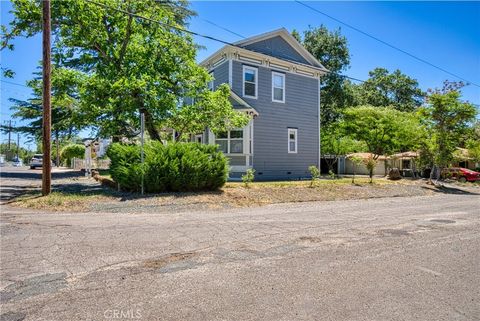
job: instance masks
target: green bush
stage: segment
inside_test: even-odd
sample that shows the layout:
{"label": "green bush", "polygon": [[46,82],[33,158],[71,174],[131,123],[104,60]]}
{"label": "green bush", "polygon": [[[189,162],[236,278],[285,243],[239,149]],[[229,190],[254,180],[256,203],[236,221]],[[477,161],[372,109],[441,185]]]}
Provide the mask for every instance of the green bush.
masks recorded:
{"label": "green bush", "polygon": [[320,178],[320,172],[319,168],[314,165],[312,165],[307,168],[309,169],[311,176],[311,182],[310,187],[313,187],[314,183]]}
{"label": "green bush", "polygon": [[[67,166],[71,166],[71,162],[73,158],[84,158],[85,154],[85,146],[81,144],[69,144],[62,148],[60,154],[61,162],[67,165]],[[52,155],[52,159],[56,159],[54,158],[57,157]],[[52,149],[52,152],[54,152],[54,149]]]}
{"label": "green bush", "polygon": [[255,170],[251,168],[248,168],[246,172],[241,178],[243,182],[244,183],[246,188],[248,188],[250,183],[254,181],[254,178]]}
{"label": "green bush", "polygon": [[173,192],[215,190],[224,185],[228,176],[228,162],[225,156],[217,150],[217,146],[192,143],[173,143],[166,145],[155,141],[144,145],[145,160],[143,169],[140,163],[140,146],[134,145],[123,145],[118,143],[112,144],[106,153],[111,161],[110,171],[112,179],[118,183],[123,190],[136,191],[141,191],[142,171],[144,175],[144,184],[145,192],[155,193],[162,192]]}

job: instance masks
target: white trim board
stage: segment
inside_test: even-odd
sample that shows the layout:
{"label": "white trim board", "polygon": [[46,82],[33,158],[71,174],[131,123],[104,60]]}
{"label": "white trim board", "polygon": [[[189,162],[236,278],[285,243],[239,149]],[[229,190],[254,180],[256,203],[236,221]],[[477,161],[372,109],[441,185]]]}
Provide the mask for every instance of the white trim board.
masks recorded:
{"label": "white trim board", "polygon": [[316,79],[328,72],[326,69],[323,69],[309,65],[285,60],[245,49],[227,45],[222,48],[200,63],[203,66],[210,70],[217,60],[226,56],[228,60],[233,60],[247,62],[251,64],[261,66],[272,69],[276,69],[283,72],[286,72]]}

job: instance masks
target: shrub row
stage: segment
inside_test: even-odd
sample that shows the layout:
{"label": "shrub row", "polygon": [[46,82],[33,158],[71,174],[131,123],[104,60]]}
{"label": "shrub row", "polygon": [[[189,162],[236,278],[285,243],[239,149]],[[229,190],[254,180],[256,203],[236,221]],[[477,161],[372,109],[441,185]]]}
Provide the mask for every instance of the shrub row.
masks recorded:
{"label": "shrub row", "polygon": [[145,192],[153,193],[164,192],[173,192],[215,190],[224,185],[228,176],[228,162],[226,157],[218,150],[217,146],[194,143],[173,143],[165,145],[159,142],[154,141],[144,145],[144,163],[143,168],[140,161],[140,145],[124,145],[116,142],[109,147],[107,154],[111,161],[110,172],[112,179],[117,182],[122,190],[133,191],[141,191],[141,181],[143,172]]}

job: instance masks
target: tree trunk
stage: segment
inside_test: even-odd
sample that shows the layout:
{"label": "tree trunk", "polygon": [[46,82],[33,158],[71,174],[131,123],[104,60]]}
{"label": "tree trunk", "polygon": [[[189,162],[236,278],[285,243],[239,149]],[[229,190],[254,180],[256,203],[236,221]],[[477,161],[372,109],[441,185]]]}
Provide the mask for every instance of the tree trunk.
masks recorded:
{"label": "tree trunk", "polygon": [[144,110],[143,111],[143,112],[145,116],[145,128],[147,131],[149,135],[152,140],[161,141],[161,137],[159,132],[155,126],[151,115],[148,111]]}

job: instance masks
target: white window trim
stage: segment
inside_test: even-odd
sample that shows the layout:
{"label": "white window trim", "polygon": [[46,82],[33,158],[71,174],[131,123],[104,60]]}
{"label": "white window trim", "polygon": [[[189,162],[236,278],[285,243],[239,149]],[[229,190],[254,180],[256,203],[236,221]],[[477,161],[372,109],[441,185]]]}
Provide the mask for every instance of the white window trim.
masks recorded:
{"label": "white window trim", "polygon": [[[286,84],[285,86],[286,79],[285,75],[286,74],[273,71],[272,72],[272,87],[271,85],[272,91],[272,102],[283,103],[285,103],[285,97],[286,95],[285,90]],[[283,95],[282,100],[276,100],[274,97],[274,88],[278,88],[280,87],[275,87],[274,82],[274,78],[276,75],[279,76],[283,77],[283,84],[282,91]]]}
{"label": "white window trim", "polygon": [[212,78],[207,84],[207,86],[210,91],[214,91],[215,85],[214,71],[210,71],[209,74]]}
{"label": "white window trim", "polygon": [[[258,95],[258,68],[249,66],[247,65],[243,65],[242,72],[242,91],[243,97],[257,99]],[[255,71],[255,96],[246,95],[245,92],[245,70],[248,69]]]}
{"label": "white window trim", "polygon": [[[298,150],[298,129],[294,128],[288,128],[287,135],[287,147],[288,153],[292,153],[296,154]],[[293,151],[290,150],[290,133],[292,133],[293,132],[295,136],[295,150]]]}
{"label": "white window trim", "polygon": [[200,138],[200,144],[203,144],[203,134],[198,134],[194,136],[194,142],[197,142],[197,139]]}
{"label": "white window trim", "polygon": [[[227,151],[226,155],[245,155],[245,134],[244,129],[240,128],[236,128],[227,131],[227,137],[225,138],[219,138],[215,137],[215,144],[217,140],[226,141],[227,143]],[[231,151],[231,147],[230,145],[232,140],[237,141],[238,141],[242,140],[242,149],[243,149],[242,153],[232,153]],[[242,131],[242,138],[231,138],[231,131]]]}

